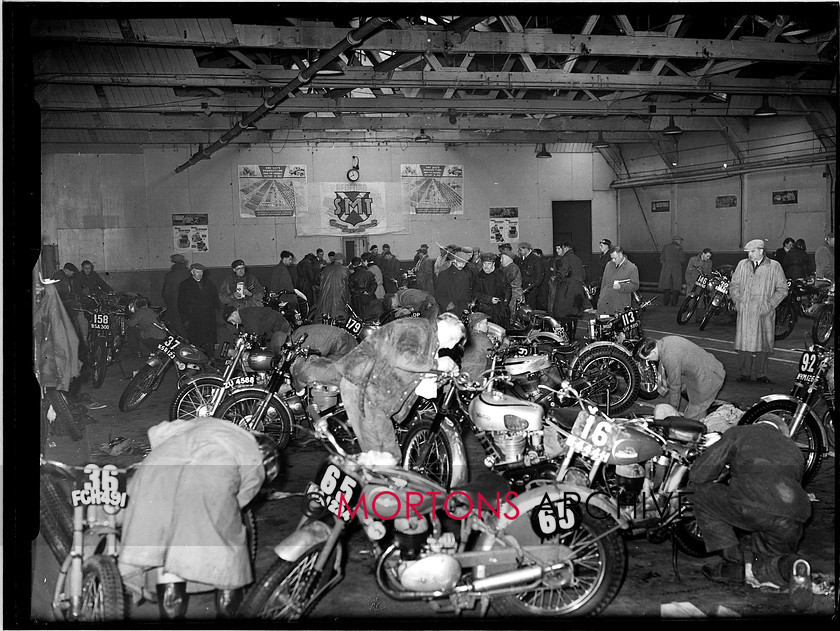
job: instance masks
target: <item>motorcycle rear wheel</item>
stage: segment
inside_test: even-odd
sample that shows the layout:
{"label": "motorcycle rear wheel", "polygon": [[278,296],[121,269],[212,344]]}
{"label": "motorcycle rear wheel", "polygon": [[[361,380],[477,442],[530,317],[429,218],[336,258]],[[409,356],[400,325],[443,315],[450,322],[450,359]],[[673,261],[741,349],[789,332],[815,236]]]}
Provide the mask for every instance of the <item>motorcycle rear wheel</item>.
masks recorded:
{"label": "motorcycle rear wheel", "polygon": [[84,436],[84,429],[82,424],[75,416],[69,406],[66,393],[59,390],[48,390],[45,393],[46,409],[47,413],[51,405],[56,416],[55,421],[57,429],[62,433],[67,435],[74,441],[78,441]]}
{"label": "motorcycle rear wheel", "polygon": [[297,620],[306,616],[314,607],[322,595],[315,598],[311,597],[332,578],[334,564],[332,556],[325,565],[325,573],[317,579],[316,585],[306,589],[306,579],[311,571],[325,543],[320,543],[309,550],[293,563],[279,558],[262,578],[258,580],[250,590],[237,615],[238,618],[249,619]]}
{"label": "motorcycle rear wheel", "polygon": [[[254,390],[245,390],[223,399],[216,412],[216,417],[244,426],[246,420],[255,414],[266,395],[266,391]],[[266,418],[259,421],[254,429],[265,433],[274,439],[281,450],[287,447],[291,437],[292,415],[288,407],[277,396],[273,396],[266,412]]]}
{"label": "motorcycle rear wheel", "polygon": [[694,295],[689,295],[685,300],[678,311],[676,316],[678,325],[685,325],[691,320],[698,306],[699,301],[699,297]]}
{"label": "motorcycle rear wheel", "polygon": [[191,419],[196,418],[199,407],[209,403],[219,388],[223,387],[221,379],[217,378],[208,377],[197,379],[186,385],[179,388],[169,407],[169,421],[180,419]]}
{"label": "motorcycle rear wheel", "polygon": [[826,345],[833,333],[834,323],[834,303],[828,303],[821,306],[814,320],[812,328],[812,337],[814,342],[821,345]]}
{"label": "motorcycle rear wheel", "polygon": [[[452,457],[452,450],[443,432],[439,431],[432,435],[431,430],[432,421],[427,419],[413,422],[403,440],[401,447],[403,455],[403,467],[409,470],[417,472],[427,477],[445,488],[449,489],[452,481],[453,472]],[[419,462],[418,457],[425,444],[429,441],[433,441],[424,462]]]}
{"label": "motorcycle rear wheel", "polygon": [[[802,451],[805,465],[802,482],[803,487],[812,481],[820,469],[825,452],[819,421],[812,409],[809,409],[796,433],[790,437]],[[743,425],[753,424],[766,414],[770,413],[780,416],[789,427],[798,405],[797,401],[785,400],[759,402],[744,413],[738,424]]]}
{"label": "motorcycle rear wheel", "polygon": [[[494,608],[504,616],[536,615],[541,616],[574,616],[578,617],[596,615],[608,606],[618,592],[622,584],[626,565],[626,554],[623,540],[617,530],[595,542],[591,541],[613,527],[615,522],[605,513],[594,507],[589,507],[579,512],[577,523],[574,528],[543,541],[535,532],[530,519],[521,517],[506,529],[507,534],[513,536],[519,545],[551,545],[568,546],[572,553],[588,549],[585,554],[573,561],[572,573],[559,572],[556,577],[549,576],[542,579],[540,587],[533,591],[495,598],[492,602]],[[538,511],[540,507],[536,506],[530,512]]]}
{"label": "motorcycle rear wheel", "polygon": [[122,394],[119,403],[120,410],[124,412],[129,412],[138,408],[154,389],[154,385],[158,377],[161,370],[160,366],[152,366],[145,363],[132,378]]}
{"label": "motorcycle rear wheel", "polygon": [[583,352],[573,366],[573,378],[584,377],[592,380],[594,384],[591,389],[587,389],[581,393],[600,407],[606,405],[608,390],[610,401],[610,414],[618,414],[632,406],[638,398],[640,377],[635,362],[627,353],[610,346],[599,346]]}
{"label": "motorcycle rear wheel", "polygon": [[41,474],[39,485],[39,517],[40,533],[48,545],[60,565],[69,554],[72,540],[73,517],[69,498],[56,479],[52,476]]}
{"label": "motorcycle rear wheel", "polygon": [[696,520],[692,514],[677,521],[673,529],[673,534],[677,547],[683,552],[695,558],[704,558],[711,555],[706,549],[704,541]]}
{"label": "motorcycle rear wheel", "polygon": [[796,308],[790,299],[785,298],[776,310],[776,314],[774,340],[782,340],[788,337],[794,330],[797,320]]}
{"label": "motorcycle rear wheel", "polygon": [[647,362],[637,362],[637,367],[639,371],[640,378],[639,383],[639,391],[638,395],[640,399],[647,400],[653,400],[659,397],[657,387],[658,381],[656,368],[647,364]]}
{"label": "motorcycle rear wheel", "polygon": [[86,560],[83,567],[82,594],[79,621],[93,621],[97,622],[123,620],[125,616],[125,598],[121,576],[118,570],[116,561],[113,557],[102,555],[95,555]]}
{"label": "motorcycle rear wheel", "polygon": [[90,353],[91,357],[91,378],[93,388],[100,388],[104,382],[107,371],[108,363],[108,350],[106,342],[104,338],[99,335],[95,341]]}

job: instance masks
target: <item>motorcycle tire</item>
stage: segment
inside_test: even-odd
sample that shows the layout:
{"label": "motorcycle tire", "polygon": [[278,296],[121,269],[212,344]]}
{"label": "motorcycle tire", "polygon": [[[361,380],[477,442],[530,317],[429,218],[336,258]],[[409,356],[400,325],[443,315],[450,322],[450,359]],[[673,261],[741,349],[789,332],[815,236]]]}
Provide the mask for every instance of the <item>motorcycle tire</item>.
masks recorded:
{"label": "motorcycle tire", "polygon": [[[431,428],[433,415],[424,414],[422,420],[412,422],[402,441],[401,448],[403,456],[402,466],[406,469],[420,473],[447,489],[451,487],[453,472],[453,465],[452,450],[443,431],[439,431],[432,435]],[[423,463],[418,460],[418,456],[425,444],[430,441],[434,441]]]}
{"label": "motorcycle tire", "polygon": [[192,419],[197,417],[197,411],[200,406],[208,403],[220,387],[224,387],[221,379],[208,377],[197,379],[179,388],[170,404],[168,421],[173,421],[179,419]]}
{"label": "motorcycle tire", "polygon": [[[803,487],[813,481],[821,466],[825,453],[820,422],[813,410],[809,408],[797,432],[791,438],[803,452],[805,466],[802,481]],[[746,411],[739,421],[738,425],[746,425],[753,424],[766,414],[771,413],[782,417],[788,425],[798,406],[797,401],[785,400],[760,402]]]}
{"label": "motorcycle tire", "polygon": [[706,551],[706,546],[696,520],[693,515],[687,515],[683,518],[678,520],[674,525],[672,533],[678,549],[692,557],[697,558],[705,558],[713,554]]}
{"label": "motorcycle tire", "polygon": [[638,395],[640,399],[648,401],[656,399],[660,396],[658,390],[658,378],[656,368],[647,364],[647,362],[637,362],[637,368],[639,372],[639,391]]}
{"label": "motorcycle tire", "polygon": [[686,324],[690,321],[697,309],[699,302],[699,296],[689,295],[683,303],[677,313],[677,324],[681,326]]}
{"label": "motorcycle tire", "polygon": [[60,565],[69,554],[72,540],[73,517],[69,497],[54,477],[43,474],[40,476],[39,491],[39,515],[40,533]]}
{"label": "motorcycle tire", "polygon": [[821,306],[816,314],[812,328],[812,338],[814,342],[820,345],[826,345],[833,334],[834,322],[834,304],[830,303]]}
{"label": "motorcycle tire", "polygon": [[797,315],[795,305],[787,298],[776,308],[774,340],[782,340],[788,337],[794,330],[797,320]]}
{"label": "motorcycle tire", "polygon": [[117,565],[116,561],[113,557],[104,555],[95,555],[86,560],[83,565],[80,615],[77,621],[96,622],[123,620],[125,616],[125,597],[122,580]]}
{"label": "motorcycle tire", "polygon": [[246,506],[242,511],[242,520],[245,527],[246,535],[246,544],[248,548],[249,557],[253,566],[255,562],[258,549],[258,534],[256,517],[253,510],[250,506]]}
{"label": "motorcycle tire", "polygon": [[[243,390],[223,400],[216,412],[216,418],[224,419],[239,425],[243,424],[244,419],[254,414],[267,393],[263,390]],[[269,418],[268,422],[262,420],[255,429],[265,433],[275,440],[280,450],[288,446],[291,435],[291,429],[293,418],[288,406],[275,395],[272,400],[266,413]]]}
{"label": "motorcycle tire", "polygon": [[[551,545],[568,546],[567,555],[586,548],[588,552],[581,557],[573,560],[574,587],[569,587],[564,581],[544,579],[536,591],[525,591],[509,596],[499,596],[492,600],[493,608],[503,616],[518,617],[523,615],[538,616],[572,616],[579,617],[596,615],[606,608],[618,592],[622,584],[626,565],[626,554],[624,541],[618,531],[593,541],[614,526],[615,522],[604,512],[594,507],[589,507],[577,513],[577,522],[573,528],[545,538],[536,533],[531,520],[520,518],[506,528],[506,534],[520,545]],[[495,569],[494,574],[511,568],[505,567]],[[531,509],[529,513],[539,510],[539,505]]]}
{"label": "motorcycle tire", "polygon": [[105,340],[100,336],[95,340],[91,350],[91,380],[93,388],[100,388],[104,382],[108,366],[108,348]]}
{"label": "motorcycle tire", "polygon": [[119,409],[124,412],[129,412],[138,408],[143,402],[154,390],[154,384],[159,375],[160,367],[144,364],[132,378],[121,395],[119,402]]}
{"label": "motorcycle tire", "polygon": [[[334,552],[325,567],[325,572],[317,579],[317,584],[308,589],[301,589],[302,579],[307,577],[325,543],[321,543],[307,550],[295,563],[279,558],[271,567],[251,588],[237,614],[240,619],[296,620],[304,617],[310,612],[325,593],[318,594],[319,590],[325,586],[334,573]],[[307,594],[307,600],[298,603],[301,592]]]}
{"label": "motorcycle tire", "polygon": [[59,434],[67,434],[74,442],[82,439],[84,431],[83,424],[75,417],[69,406],[65,392],[58,390],[47,390],[45,394],[45,399],[48,405],[52,407],[56,415],[55,423]]}
{"label": "motorcycle tire", "polygon": [[[584,396],[600,407],[605,406],[607,402],[607,392],[609,392],[610,414],[619,414],[632,406],[638,398],[640,377],[634,360],[626,353],[609,346],[599,346],[583,352],[573,364],[573,378],[592,378],[594,382],[593,388],[582,391]],[[604,370],[610,374],[606,379],[609,383],[605,389],[597,382],[605,380]]]}
{"label": "motorcycle tire", "polygon": [[700,331],[703,331],[712,319],[717,314],[719,310],[719,306],[710,305],[703,317],[700,323],[699,328]]}

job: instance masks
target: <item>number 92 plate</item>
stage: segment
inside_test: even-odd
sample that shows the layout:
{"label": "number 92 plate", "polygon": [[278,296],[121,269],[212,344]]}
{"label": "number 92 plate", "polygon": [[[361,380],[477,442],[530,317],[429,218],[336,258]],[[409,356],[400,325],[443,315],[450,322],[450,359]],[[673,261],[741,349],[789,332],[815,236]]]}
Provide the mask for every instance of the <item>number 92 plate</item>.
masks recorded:
{"label": "number 92 plate", "polygon": [[361,498],[362,492],[361,484],[353,477],[342,471],[339,467],[332,463],[327,463],[322,469],[315,482],[310,483],[305,494],[308,499],[317,499],[329,512],[345,521],[349,521],[351,517],[350,511],[355,508]]}

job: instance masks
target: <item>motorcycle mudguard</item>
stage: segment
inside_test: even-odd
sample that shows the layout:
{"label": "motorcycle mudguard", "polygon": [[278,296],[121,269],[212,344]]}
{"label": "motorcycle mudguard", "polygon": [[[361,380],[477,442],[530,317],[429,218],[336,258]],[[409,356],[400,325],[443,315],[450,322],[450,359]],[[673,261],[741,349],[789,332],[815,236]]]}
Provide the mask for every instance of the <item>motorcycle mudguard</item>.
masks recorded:
{"label": "motorcycle mudguard", "polygon": [[444,417],[440,427],[450,447],[452,459],[452,477],[451,488],[459,488],[464,486],[468,481],[468,464],[465,451],[465,447],[458,427],[450,418]]}
{"label": "motorcycle mudguard", "polygon": [[294,532],[274,547],[275,554],[282,559],[291,562],[297,561],[300,557],[314,546],[326,541],[331,533],[331,528],[321,521],[313,521],[308,523]]}
{"label": "motorcycle mudguard", "polygon": [[212,374],[197,374],[186,378],[179,384],[179,388],[194,384],[199,381],[206,383],[213,382],[213,385],[223,386],[224,382],[221,376]]}
{"label": "motorcycle mudguard", "polygon": [[533,330],[528,332],[526,339],[528,341],[550,341],[558,344],[567,345],[569,344],[563,340],[555,333],[543,331],[538,332]]}
{"label": "motorcycle mudguard", "polygon": [[632,355],[630,351],[623,346],[614,342],[604,341],[599,341],[582,347],[576,354],[576,355],[572,361],[571,368],[575,368],[581,356],[585,353],[593,349],[601,347],[611,347],[622,354],[632,359]]}
{"label": "motorcycle mudguard", "polygon": [[527,512],[542,503],[547,493],[552,502],[563,502],[567,500],[580,506],[584,511],[591,507],[598,508],[606,513],[608,519],[615,520],[622,529],[627,529],[630,525],[626,518],[622,516],[616,504],[603,492],[586,487],[570,484],[554,483],[538,487],[518,496],[511,502],[504,502],[501,507],[501,513],[502,517],[499,521],[499,527],[503,529],[520,519],[530,519]]}
{"label": "motorcycle mudguard", "polygon": [[771,402],[785,400],[794,402],[798,404],[799,400],[791,395],[785,394],[769,394],[771,395],[766,395],[760,398],[760,401],[765,402]]}
{"label": "motorcycle mudguard", "polygon": [[153,354],[146,362],[147,365],[154,367],[158,367],[163,365],[163,361],[157,356]]}

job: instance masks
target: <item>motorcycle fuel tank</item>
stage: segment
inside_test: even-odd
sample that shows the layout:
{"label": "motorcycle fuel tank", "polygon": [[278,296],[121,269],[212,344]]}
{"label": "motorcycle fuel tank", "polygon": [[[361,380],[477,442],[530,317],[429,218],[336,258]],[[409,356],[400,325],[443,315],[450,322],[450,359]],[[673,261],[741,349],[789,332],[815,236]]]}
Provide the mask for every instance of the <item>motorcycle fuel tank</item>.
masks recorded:
{"label": "motorcycle fuel tank", "polygon": [[512,376],[516,376],[540,371],[551,367],[551,362],[548,355],[539,355],[517,356],[506,358],[504,361],[505,370]]}
{"label": "motorcycle fuel tank", "polygon": [[248,355],[247,362],[251,369],[257,371],[271,371],[274,354],[270,349],[258,349],[253,351]]}
{"label": "motorcycle fuel tank", "polygon": [[663,453],[659,442],[642,432],[631,427],[622,427],[611,439],[610,457],[604,464],[628,464],[644,462]]}
{"label": "motorcycle fuel tank", "polygon": [[484,431],[502,432],[507,431],[534,431],[542,429],[544,412],[540,405],[521,400],[511,396],[495,391],[481,393],[470,402],[469,413],[477,428]]}

